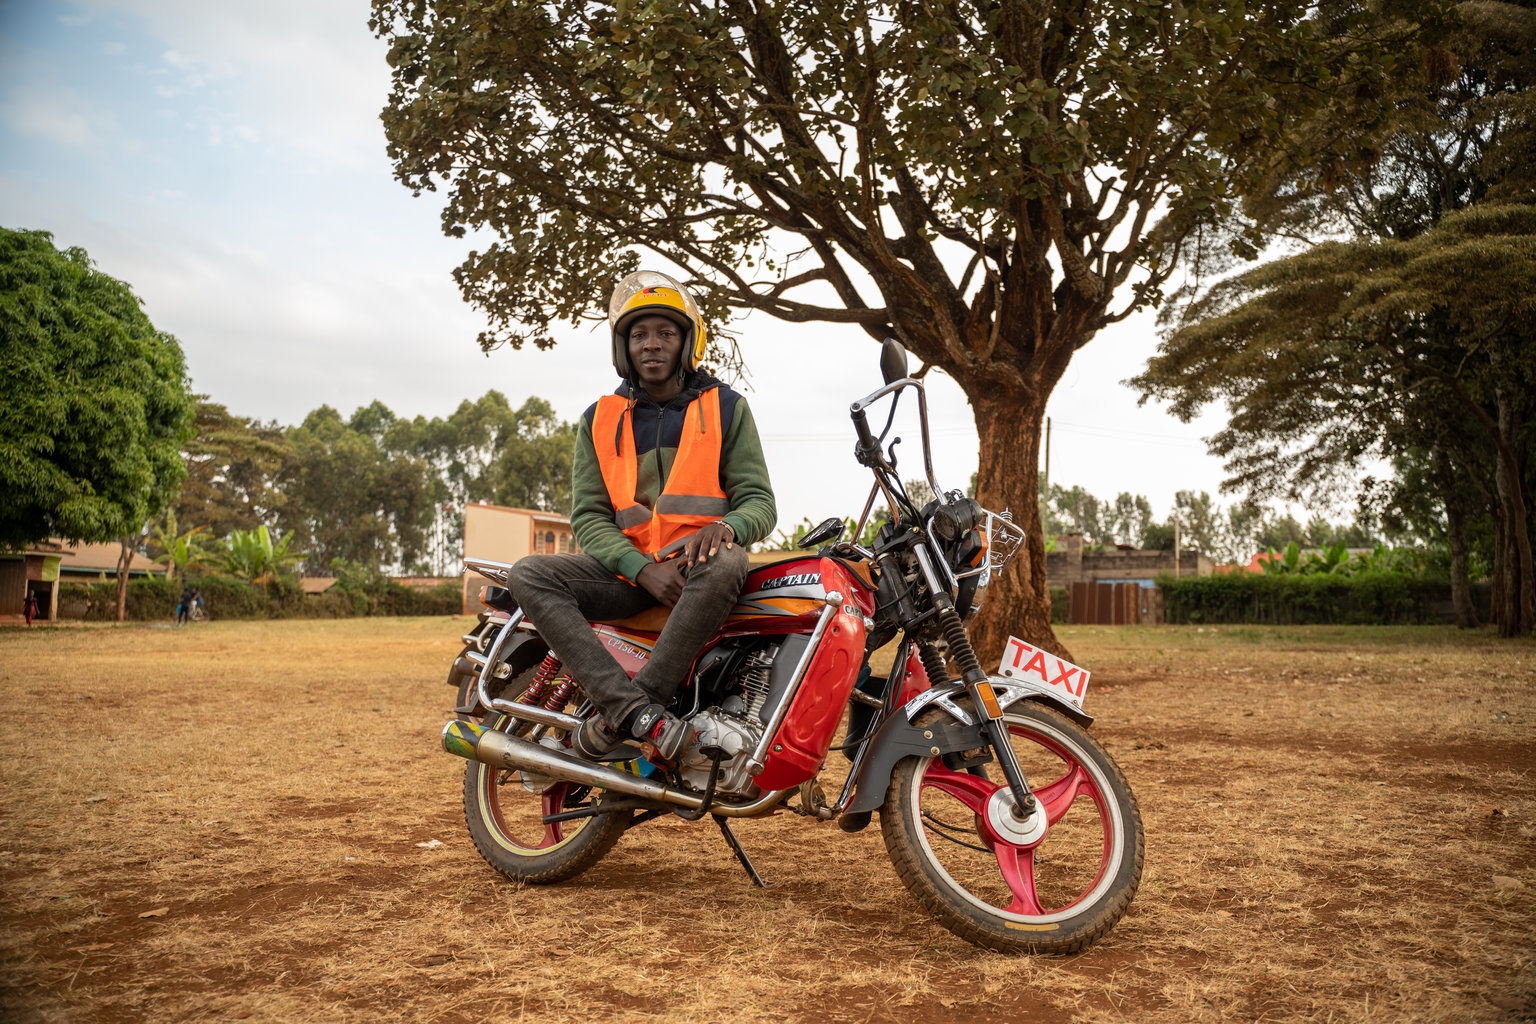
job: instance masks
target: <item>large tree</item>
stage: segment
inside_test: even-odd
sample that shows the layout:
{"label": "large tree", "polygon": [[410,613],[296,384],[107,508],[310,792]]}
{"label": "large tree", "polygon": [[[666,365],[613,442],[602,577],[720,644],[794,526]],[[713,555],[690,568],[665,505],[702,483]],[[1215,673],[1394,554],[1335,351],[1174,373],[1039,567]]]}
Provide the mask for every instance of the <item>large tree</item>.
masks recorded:
{"label": "large tree", "polygon": [[345,420],[329,405],[312,411],[302,424],[286,432],[291,452],[278,480],[284,499],[278,518],[294,538],[294,547],[306,553],[305,570],[317,573],[328,571],[336,561],[354,563],[374,570],[415,565],[425,551],[431,518],[432,490],[428,468],[420,458],[388,451],[379,443],[397,420],[393,413],[377,401]]}
{"label": "large tree", "polygon": [[1530,456],[1536,401],[1536,347],[1530,343],[1536,263],[1536,51],[1536,11],[1520,5],[1480,2],[1455,5],[1447,48],[1427,52],[1426,74],[1402,74],[1391,82],[1383,122],[1359,140],[1370,158],[1287,175],[1267,193],[1274,201],[1250,210],[1263,222],[1354,235],[1218,282],[1181,311],[1177,327],[1137,381],[1145,394],[1166,397],[1186,417],[1210,400],[1226,400],[1234,411],[1228,426],[1212,440],[1233,474],[1228,483],[1260,497],[1282,490],[1297,499],[1353,476],[1366,456],[1390,456],[1428,468],[1413,480],[1434,487],[1445,510],[1461,622],[1467,622],[1465,504],[1479,497],[1496,525],[1495,610],[1502,633],[1522,633],[1536,625],[1536,581],[1530,553],[1536,474]]}
{"label": "large tree", "polygon": [[283,429],[275,424],[264,424],[229,412],[225,406],[201,398],[196,407],[194,423],[196,434],[185,445],[187,476],[173,507],[177,520],[186,527],[205,527],[211,537],[222,538],[237,530],[254,530],[260,525],[274,523],[283,500],[275,481],[290,451]]}
{"label": "large tree", "polygon": [[1036,486],[1042,410],[1074,353],[1101,329],[1152,301],[1194,237],[1275,164],[1326,156],[1329,140],[1292,135],[1340,97],[1373,94],[1387,64],[1410,51],[1403,23],[1354,4],[1271,2],[1234,6],[1124,2],[835,2],[812,4],[494,0],[374,0],[372,28],[389,42],[395,85],[383,118],[398,178],[417,192],[448,185],[444,231],[497,235],[455,272],[463,293],[492,318],[481,345],[553,345],[550,324],[600,310],[613,280],[657,257],[682,270],[717,324],[732,310],[757,310],[791,322],[827,321],[899,338],[922,363],[950,373],[969,397],[980,440],[977,498],[989,508],[1011,507],[1029,534],[1021,565],[995,583],[976,638],[982,650],[997,650],[1009,630],[1054,650]]}
{"label": "large tree", "polygon": [[50,537],[89,542],[122,540],[118,602],[120,619],[124,602],[127,558],[149,519],[165,507],[185,473],[180,447],[189,435],[193,408],[182,351],[173,336],[155,329],[128,285],[97,270],[83,248],[56,249],[48,232],[0,229],[0,547],[17,547]]}

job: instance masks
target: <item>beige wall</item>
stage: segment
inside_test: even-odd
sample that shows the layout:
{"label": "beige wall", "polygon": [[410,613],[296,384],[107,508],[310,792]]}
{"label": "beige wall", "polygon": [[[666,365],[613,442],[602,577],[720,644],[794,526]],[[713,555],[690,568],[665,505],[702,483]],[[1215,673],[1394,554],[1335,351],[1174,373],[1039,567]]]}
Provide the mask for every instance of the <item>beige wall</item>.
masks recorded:
{"label": "beige wall", "polygon": [[[538,550],[548,553],[577,549],[568,518],[551,513],[480,503],[466,503],[463,556],[511,563]],[[465,572],[463,612],[473,614],[479,611],[478,593],[485,580],[476,573]],[[547,549],[536,543],[536,536],[546,537],[553,532],[555,543]]]}

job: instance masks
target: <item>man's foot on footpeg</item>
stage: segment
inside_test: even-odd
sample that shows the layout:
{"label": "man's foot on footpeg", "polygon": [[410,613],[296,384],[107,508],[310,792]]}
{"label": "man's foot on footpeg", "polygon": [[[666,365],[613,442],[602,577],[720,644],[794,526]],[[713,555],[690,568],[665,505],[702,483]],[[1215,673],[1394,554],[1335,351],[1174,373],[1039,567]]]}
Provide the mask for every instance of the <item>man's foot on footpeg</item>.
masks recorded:
{"label": "man's foot on footpeg", "polygon": [[600,760],[623,744],[624,740],[600,715],[595,713],[574,730],[571,735],[571,747],[579,755],[590,760]]}
{"label": "man's foot on footpeg", "polygon": [[637,713],[631,726],[631,734],[639,741],[647,759],[665,768],[675,765],[694,738],[695,732],[690,725],[664,710],[660,705],[652,704],[644,707]]}

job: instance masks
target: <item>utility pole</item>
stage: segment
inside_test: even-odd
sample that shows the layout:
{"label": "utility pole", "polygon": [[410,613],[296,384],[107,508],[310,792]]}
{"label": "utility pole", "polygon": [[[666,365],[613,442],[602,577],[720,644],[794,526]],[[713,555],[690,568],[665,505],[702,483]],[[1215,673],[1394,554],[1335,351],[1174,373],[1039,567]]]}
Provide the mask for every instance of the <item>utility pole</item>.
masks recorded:
{"label": "utility pole", "polygon": [[1045,448],[1044,471],[1044,486],[1043,491],[1048,499],[1049,494],[1050,478],[1050,458],[1051,436],[1051,417],[1047,415],[1045,426]]}
{"label": "utility pole", "polygon": [[1173,522],[1175,535],[1174,540],[1174,575],[1176,578],[1180,576],[1180,547],[1181,543],[1180,528],[1180,522],[1177,510],[1176,508],[1173,517]]}

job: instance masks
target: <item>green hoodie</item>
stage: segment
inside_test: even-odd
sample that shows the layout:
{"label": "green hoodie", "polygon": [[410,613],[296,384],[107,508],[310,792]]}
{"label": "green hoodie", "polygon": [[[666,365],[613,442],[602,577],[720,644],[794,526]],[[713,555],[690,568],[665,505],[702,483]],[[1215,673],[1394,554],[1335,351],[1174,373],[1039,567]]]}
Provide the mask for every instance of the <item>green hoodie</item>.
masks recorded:
{"label": "green hoodie", "polygon": [[[722,444],[719,481],[731,508],[723,518],[733,529],[737,543],[746,546],[768,537],[776,523],[776,505],[755,422],[745,399],[710,375],[697,370],[687,377],[683,391],[664,405],[657,405],[643,389],[622,385],[614,393],[632,399],[632,425],[637,452],[636,501],[650,509],[662,491],[676,455],[687,405],[707,389],[719,388],[724,436]],[[580,548],[616,574],[633,582],[651,558],[638,550],[618,526],[591,437],[596,403],[584,413],[578,428],[573,465],[573,503],[570,520]]]}

